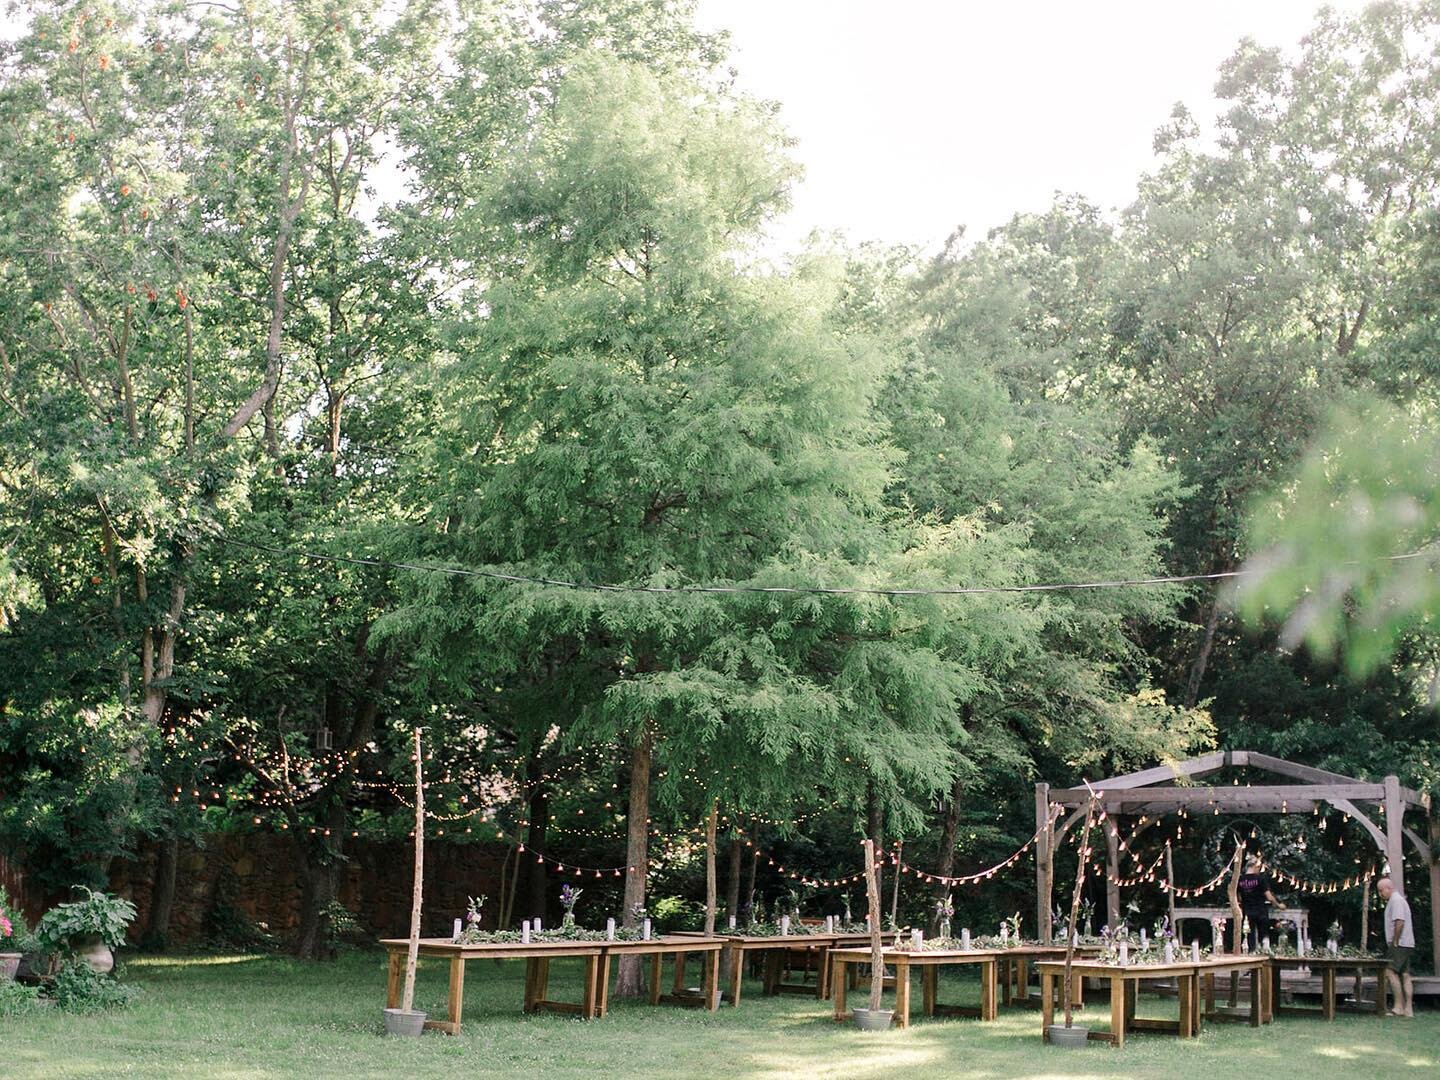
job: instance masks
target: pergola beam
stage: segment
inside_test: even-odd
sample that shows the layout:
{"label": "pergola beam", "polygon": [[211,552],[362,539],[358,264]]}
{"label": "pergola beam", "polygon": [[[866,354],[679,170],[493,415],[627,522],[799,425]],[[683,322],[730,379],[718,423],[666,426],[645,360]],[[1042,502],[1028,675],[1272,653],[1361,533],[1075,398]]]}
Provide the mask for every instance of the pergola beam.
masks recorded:
{"label": "pergola beam", "polygon": [[[1353,782],[1342,784],[1335,783],[1268,786],[1245,786],[1124,789],[1097,789],[1098,797],[1106,808],[1126,802],[1146,801],[1163,805],[1193,807],[1219,807],[1223,810],[1243,800],[1273,800],[1277,805],[1283,801],[1295,802],[1339,799],[1384,801],[1387,795],[1386,784]],[[1083,804],[1090,796],[1085,788],[1057,789],[1051,793],[1052,800],[1067,805]]]}

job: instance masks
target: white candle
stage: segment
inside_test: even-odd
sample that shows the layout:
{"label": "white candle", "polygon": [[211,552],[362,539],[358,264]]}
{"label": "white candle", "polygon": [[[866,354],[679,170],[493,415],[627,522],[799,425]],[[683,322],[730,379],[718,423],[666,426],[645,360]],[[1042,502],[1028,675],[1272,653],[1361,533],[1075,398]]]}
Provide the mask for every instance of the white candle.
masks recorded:
{"label": "white candle", "polygon": [[789,935],[790,917],[787,915],[781,917],[780,924],[781,932],[782,936]]}
{"label": "white candle", "polygon": [[971,948],[971,934],[969,928],[962,928],[961,935],[961,948],[967,950]]}
{"label": "white candle", "polygon": [[452,938],[457,939],[461,936],[462,928],[462,920],[458,917],[454,919],[453,926],[453,931]]}
{"label": "white candle", "polygon": [[1119,962],[1121,966],[1128,965],[1128,942],[1123,941],[1120,943]]}
{"label": "white candle", "polygon": [[1262,940],[1262,947],[1264,951],[1269,952],[1271,949],[1271,940],[1267,934]]}
{"label": "white candle", "polygon": [[1173,964],[1175,959],[1174,945],[1171,941],[1167,940],[1164,947],[1164,956],[1166,964]]}
{"label": "white candle", "polygon": [[867,913],[865,921],[867,932],[871,931],[871,917]]}
{"label": "white candle", "polygon": [[1077,947],[1080,945],[1078,932],[1072,931],[1071,937],[1073,946]]}
{"label": "white candle", "polygon": [[529,943],[531,938],[531,924],[528,919],[522,922],[521,933],[522,943]]}
{"label": "white candle", "polygon": [[542,932],[542,922],[541,918],[537,917],[533,919],[533,929],[537,935]]}
{"label": "white candle", "polygon": [[921,947],[923,943],[923,931],[919,928],[912,930],[912,946],[917,949]]}
{"label": "white candle", "polygon": [[1200,952],[1200,947],[1197,941],[1192,941],[1191,946],[1191,956],[1192,962],[1198,963],[1201,959]]}
{"label": "white candle", "polygon": [[731,914],[729,917],[728,922],[729,929],[734,930],[737,925],[737,920],[735,915]]}
{"label": "white candle", "polygon": [[834,933],[834,915],[826,916],[826,933]]}
{"label": "white candle", "polygon": [[614,918],[607,918],[606,931],[607,940],[614,940],[615,936],[616,922]]}
{"label": "white candle", "polygon": [[1332,938],[1327,940],[1327,946],[1328,950],[1332,956],[1338,954],[1338,945],[1336,939]]}
{"label": "white candle", "polygon": [[1140,944],[1142,949],[1148,948],[1148,933],[1146,929],[1142,927],[1140,930]]}
{"label": "white candle", "polygon": [[1000,925],[1000,936],[1003,944],[1008,944],[1009,930],[1007,923],[1002,922]]}
{"label": "white candle", "polygon": [[648,918],[644,918],[642,926],[642,931],[643,939],[648,941],[651,937],[651,920]]}

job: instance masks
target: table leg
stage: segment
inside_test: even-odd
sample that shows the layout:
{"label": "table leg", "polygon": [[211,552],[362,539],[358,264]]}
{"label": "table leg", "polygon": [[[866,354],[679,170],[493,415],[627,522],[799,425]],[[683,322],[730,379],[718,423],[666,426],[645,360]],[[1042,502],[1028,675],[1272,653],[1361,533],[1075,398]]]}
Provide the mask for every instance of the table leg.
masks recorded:
{"label": "table leg", "polygon": [[1125,986],[1126,993],[1125,1006],[1125,1012],[1127,1024],[1135,1018],[1138,993],[1138,981],[1127,980]]}
{"label": "table leg", "polygon": [[463,1005],[465,960],[458,955],[450,960],[450,973],[447,1005],[449,1026],[448,1035],[459,1035]]}
{"label": "table leg", "polygon": [[608,1010],[608,1000],[610,965],[609,953],[605,953],[598,958],[597,989],[597,997],[596,1008],[598,1017],[604,1017]]}
{"label": "table leg", "polygon": [[649,981],[649,997],[651,1005],[658,1005],[661,997],[661,978],[664,953],[657,952],[652,955],[651,964],[651,977]]}
{"label": "table leg", "polygon": [[1215,986],[1214,971],[1205,972],[1205,1008],[1204,1010],[1207,1015],[1212,1015],[1215,1010]]}
{"label": "table leg", "polygon": [[909,960],[903,957],[897,959],[895,966],[895,1025],[902,1029],[909,1028],[910,982]]}
{"label": "table leg", "polygon": [[769,949],[763,955],[763,991],[766,996],[773,996],[779,993],[777,988],[780,981],[781,956],[778,949]]}
{"label": "table leg", "polygon": [[1011,957],[1004,957],[999,962],[999,975],[1001,986],[1001,997],[1004,1005],[1008,1007],[1012,1000],[1011,984],[1013,975],[1013,966]]}
{"label": "table leg", "polygon": [[526,967],[523,1010],[526,1014],[534,1011],[536,974],[538,964],[538,958],[526,958],[525,963]]}
{"label": "table leg", "polygon": [[1192,972],[1191,997],[1191,1028],[1193,1036],[1198,1038],[1202,1030],[1203,1020],[1201,1005],[1201,981],[1198,972]]}
{"label": "table leg", "polygon": [[386,1000],[386,1008],[399,1008],[401,997],[401,984],[407,956],[397,951],[390,951],[388,963]]}
{"label": "table leg", "polygon": [[1124,1044],[1126,1023],[1126,996],[1125,979],[1117,976],[1111,978],[1111,1026],[1112,1044],[1117,1048],[1122,1048]]}
{"label": "table leg", "polygon": [[981,1020],[986,1021],[998,1019],[998,962],[994,959],[981,962],[980,969],[982,983],[981,992]]}
{"label": "table leg", "polygon": [[681,994],[685,989],[685,981],[684,976],[687,963],[687,954],[680,952],[674,956],[674,978],[671,990],[677,995]]}
{"label": "table leg", "polygon": [[1021,1003],[1029,1002],[1029,986],[1028,957],[1022,955],[1015,959],[1017,971],[1016,1000]]}
{"label": "table leg", "polygon": [[[1388,982],[1384,969],[1376,971],[1376,1012],[1378,1016],[1384,1017],[1387,1012],[1387,1004]],[[1361,979],[1357,977],[1357,985]]]}
{"label": "table leg", "polygon": [[717,990],[719,986],[719,975],[720,953],[718,948],[703,954],[701,958],[703,966],[702,991],[704,997],[706,1010],[712,1012],[716,1011],[717,1005]]}
{"label": "table leg", "polygon": [[1054,1022],[1055,975],[1042,970],[1041,979],[1042,1036],[1045,1041],[1049,1041],[1049,1030]]}
{"label": "table leg", "polygon": [[817,999],[824,1001],[830,997],[829,982],[831,969],[830,960],[830,954],[828,949],[823,949],[821,953],[821,957],[817,977]]}
{"label": "table leg", "polygon": [[731,946],[730,965],[730,993],[732,1006],[738,1007],[740,1003],[744,969],[744,952],[739,946]]}
{"label": "table leg", "polygon": [[1327,965],[1322,972],[1322,1015],[1325,1020],[1332,1021],[1336,1018],[1336,972],[1332,966]]}
{"label": "table leg", "polygon": [[587,1020],[595,1018],[597,1014],[597,998],[599,978],[598,972],[600,956],[585,956],[584,989],[582,999],[582,1018]]}
{"label": "table leg", "polygon": [[1250,1010],[1249,1023],[1251,1027],[1259,1027],[1263,1024],[1264,1010],[1261,970],[1258,966],[1250,970]]}
{"label": "table leg", "polygon": [[933,965],[928,965],[921,968],[922,978],[922,1003],[924,1014],[928,1017],[934,1017],[937,1000],[938,976],[938,968]]}
{"label": "table leg", "polygon": [[834,1017],[836,1021],[843,1021],[848,1018],[848,1011],[846,1007],[846,998],[848,985],[847,970],[848,962],[838,957],[834,959],[835,969],[832,979],[832,994],[834,1002]]}
{"label": "table leg", "polygon": [[1193,986],[1194,976],[1182,974],[1177,977],[1179,1029],[1179,1037],[1185,1039],[1193,1037],[1193,1006],[1194,990]]}

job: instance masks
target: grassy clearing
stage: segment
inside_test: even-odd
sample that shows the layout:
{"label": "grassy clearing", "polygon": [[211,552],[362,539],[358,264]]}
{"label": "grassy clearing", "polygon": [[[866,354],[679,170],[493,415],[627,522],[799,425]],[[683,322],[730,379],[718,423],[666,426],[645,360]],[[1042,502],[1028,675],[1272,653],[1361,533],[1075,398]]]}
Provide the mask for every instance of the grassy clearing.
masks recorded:
{"label": "grassy clearing", "polygon": [[[142,958],[128,964],[125,975],[144,989],[141,998],[127,1010],[79,1017],[54,1014],[0,1021],[0,1074],[13,1080],[123,1076],[179,1078],[542,1076],[709,1077],[873,1077],[906,1075],[987,1078],[1056,1077],[1326,1077],[1432,1077],[1440,1074],[1440,1011],[1427,1011],[1412,1021],[1351,1017],[1332,1023],[1288,1017],[1256,1033],[1240,1025],[1208,1026],[1202,1038],[1183,1045],[1168,1037],[1138,1035],[1119,1053],[1099,1044],[1072,1054],[1041,1045],[1038,1011],[1003,1010],[999,1022],[983,1025],[971,1020],[918,1021],[908,1032],[862,1034],[832,1021],[827,1004],[803,997],[763,998],[756,983],[738,1011],[724,1007],[718,1014],[618,1002],[606,1019],[589,1024],[569,1017],[520,1015],[523,968],[517,963],[473,963],[467,968],[465,1031],[458,1039],[430,1033],[418,1041],[380,1037],[384,960],[379,954],[349,955],[333,965],[306,965],[275,957]],[[418,1004],[440,1012],[445,998],[444,967],[432,962],[421,966]],[[567,962],[552,967],[551,997],[578,999],[578,978]],[[976,983],[942,979],[941,1000],[976,1002]],[[1163,1015],[1174,1004],[1143,997],[1140,1015]],[[1093,1016],[1109,1015],[1102,1001]]]}

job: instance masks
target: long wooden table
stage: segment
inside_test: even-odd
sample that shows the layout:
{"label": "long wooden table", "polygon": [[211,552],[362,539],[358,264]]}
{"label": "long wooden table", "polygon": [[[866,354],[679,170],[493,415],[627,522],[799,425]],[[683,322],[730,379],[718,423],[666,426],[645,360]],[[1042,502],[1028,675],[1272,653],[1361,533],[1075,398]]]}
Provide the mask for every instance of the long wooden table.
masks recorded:
{"label": "long wooden table", "polygon": [[[1216,1022],[1227,1021],[1247,1022],[1253,1028],[1272,1022],[1273,1014],[1270,993],[1269,957],[1258,953],[1208,957],[1197,968],[1203,985],[1204,1019]],[[1233,1007],[1223,1010],[1215,1006],[1215,976],[1224,974],[1249,978],[1248,1008],[1242,1012]],[[1198,1013],[1195,1032],[1199,1031]]]}
{"label": "long wooden table", "polygon": [[[1387,999],[1386,961],[1382,958],[1363,958],[1321,955],[1312,955],[1305,957],[1270,957],[1269,965],[1271,976],[1270,998],[1273,1013],[1288,1015],[1319,1016],[1328,1021],[1336,1020],[1337,1010],[1385,1016]],[[1319,973],[1321,980],[1321,1004],[1319,1008],[1281,1005],[1282,973],[1286,970],[1300,970],[1306,968]],[[1357,981],[1357,1001],[1359,983],[1367,973],[1373,975],[1377,985],[1376,1002],[1373,1008],[1341,1005],[1337,999],[1337,976],[1344,972],[1353,972]]]}
{"label": "long wooden table", "polygon": [[[965,950],[908,950],[887,948],[882,951],[883,964],[895,967],[895,1003],[892,1023],[898,1028],[908,1028],[910,1005],[910,967],[916,967],[922,972],[922,998],[924,1015],[928,1017],[947,1015],[977,1017],[984,1022],[998,1018],[998,964],[1004,950],[977,949]],[[981,1002],[979,1008],[945,1005],[938,1002],[938,971],[940,967],[974,965],[980,968]],[[836,948],[829,953],[832,970],[830,983],[836,1021],[848,1021],[846,965],[868,963],[873,959],[870,948]]]}
{"label": "long wooden table", "polygon": [[[550,941],[546,942],[458,944],[444,938],[420,939],[419,957],[447,959],[450,965],[446,1020],[427,1019],[425,1027],[458,1036],[463,1012],[465,962],[480,959],[522,959],[526,961],[524,1012],[548,1011],[578,1015],[585,1020],[604,1016],[608,1009],[610,959],[619,955],[651,955],[651,1004],[668,1001],[680,1004],[697,1004],[713,1010],[720,952],[726,942],[719,938],[665,936],[646,940],[624,941]],[[547,996],[550,961],[564,958],[580,958],[585,961],[581,1002],[552,1001]],[[385,939],[380,942],[388,951],[387,1008],[398,1008],[409,943],[407,939]],[[685,958],[698,953],[702,958],[702,991],[700,996],[684,992]],[[675,992],[668,996],[660,993],[660,967],[666,954],[676,956]]]}
{"label": "long wooden table", "polygon": [[[818,933],[783,935],[750,935],[732,932],[719,934],[728,953],[725,964],[729,987],[725,995],[732,1005],[740,1005],[746,957],[758,954],[762,961],[762,985],[765,996],[773,996],[787,993],[813,995],[822,1000],[829,998],[831,972],[828,954],[836,948],[868,940],[868,935],[861,933]],[[817,976],[815,984],[784,982],[787,957],[796,952],[808,953],[816,962],[815,970]],[[699,936],[683,932],[678,937]]]}

